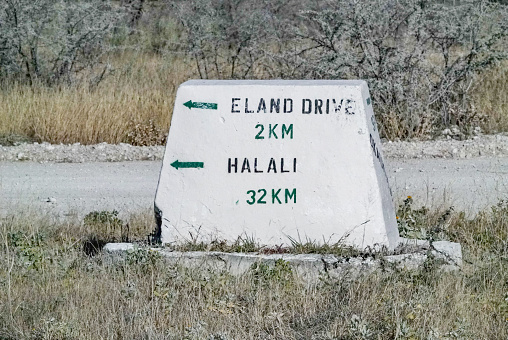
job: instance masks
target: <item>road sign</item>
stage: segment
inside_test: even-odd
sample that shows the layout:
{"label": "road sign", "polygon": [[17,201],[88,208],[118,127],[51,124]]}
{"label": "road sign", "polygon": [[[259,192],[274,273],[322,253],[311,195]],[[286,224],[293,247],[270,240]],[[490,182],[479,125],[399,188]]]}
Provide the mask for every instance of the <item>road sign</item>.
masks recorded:
{"label": "road sign", "polygon": [[291,239],[301,242],[333,243],[340,242],[362,248],[381,244],[394,249],[399,240],[392,199],[382,155],[378,133],[367,85],[364,81],[222,81],[192,80],[181,85],[177,94],[155,201],[156,210],[159,214],[161,239],[163,243],[181,242],[190,239],[235,241],[238,237],[249,238],[266,245],[289,244]]}

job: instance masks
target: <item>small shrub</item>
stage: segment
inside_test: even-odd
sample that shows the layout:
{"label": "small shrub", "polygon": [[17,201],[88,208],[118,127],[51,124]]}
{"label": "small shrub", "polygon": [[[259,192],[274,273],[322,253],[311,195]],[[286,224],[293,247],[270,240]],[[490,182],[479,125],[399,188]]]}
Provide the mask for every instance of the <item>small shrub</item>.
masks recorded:
{"label": "small shrub", "polygon": [[127,138],[127,142],[133,145],[140,146],[165,145],[167,133],[164,129],[164,131],[155,124],[153,120],[149,120],[148,122],[144,123],[132,123],[131,132],[128,133]]}
{"label": "small shrub", "polygon": [[88,235],[83,243],[83,251],[90,256],[97,254],[102,249],[106,243],[111,242],[128,241],[128,224],[124,225],[124,222],[118,218],[118,211],[115,210],[111,211],[95,211],[91,212],[84,217],[83,224],[87,229]]}
{"label": "small shrub", "polygon": [[114,210],[112,211],[95,211],[91,212],[85,216],[83,221],[85,226],[91,229],[95,233],[105,239],[117,240],[120,233],[123,225],[123,221],[118,218],[118,211]]}
{"label": "small shrub", "polygon": [[128,265],[139,266],[142,270],[146,271],[146,270],[154,268],[157,264],[163,258],[161,254],[157,251],[149,249],[139,248],[135,249],[127,252],[126,261]]}
{"label": "small shrub", "polygon": [[256,285],[267,285],[271,282],[280,284],[287,285],[291,283],[293,279],[293,271],[291,265],[286,261],[282,259],[277,259],[273,266],[263,262],[259,262],[255,263],[251,266],[251,271],[254,281]]}
{"label": "small shrub", "polygon": [[29,270],[42,270],[49,259],[46,250],[47,246],[45,243],[47,237],[43,233],[39,232],[29,234],[24,231],[15,231],[7,234],[7,241],[10,247],[14,249],[18,259],[18,264],[21,268]]}
{"label": "small shrub", "polygon": [[36,141],[36,140],[27,136],[17,134],[9,133],[0,133],[0,146],[15,146],[26,143],[32,143]]}
{"label": "small shrub", "polygon": [[431,214],[428,208],[424,207],[417,209],[413,208],[413,198],[409,195],[398,208],[397,211],[397,222],[400,236],[403,237],[413,239],[432,240],[446,240],[450,239],[448,228],[449,221],[452,215],[453,207],[444,210],[437,213],[435,212]]}

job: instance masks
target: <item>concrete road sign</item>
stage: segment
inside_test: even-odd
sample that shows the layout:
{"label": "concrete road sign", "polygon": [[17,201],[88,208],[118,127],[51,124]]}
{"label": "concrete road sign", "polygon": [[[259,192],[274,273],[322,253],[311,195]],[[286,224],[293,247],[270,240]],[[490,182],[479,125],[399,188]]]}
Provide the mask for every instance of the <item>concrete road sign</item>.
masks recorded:
{"label": "concrete road sign", "polygon": [[290,244],[292,239],[301,242],[333,243],[338,242],[363,248],[376,245],[397,246],[399,239],[393,204],[380,146],[380,142],[367,85],[364,81],[219,81],[193,80],[182,84],[178,91],[155,201],[163,243],[181,242],[192,237],[206,241],[217,239],[233,241],[239,237],[250,238],[264,245]]}

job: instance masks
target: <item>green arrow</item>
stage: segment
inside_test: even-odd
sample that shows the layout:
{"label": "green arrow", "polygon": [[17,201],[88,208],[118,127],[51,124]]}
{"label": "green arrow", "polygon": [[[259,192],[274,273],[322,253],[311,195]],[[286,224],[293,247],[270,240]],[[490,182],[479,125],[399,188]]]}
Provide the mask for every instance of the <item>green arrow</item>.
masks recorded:
{"label": "green arrow", "polygon": [[195,108],[202,109],[206,109],[217,110],[218,105],[216,104],[218,103],[212,103],[196,102],[192,102],[192,100],[190,100],[182,104],[190,109]]}
{"label": "green arrow", "polygon": [[180,168],[204,168],[204,163],[202,162],[180,162],[177,160],[170,164],[170,165],[177,169],[177,170]]}

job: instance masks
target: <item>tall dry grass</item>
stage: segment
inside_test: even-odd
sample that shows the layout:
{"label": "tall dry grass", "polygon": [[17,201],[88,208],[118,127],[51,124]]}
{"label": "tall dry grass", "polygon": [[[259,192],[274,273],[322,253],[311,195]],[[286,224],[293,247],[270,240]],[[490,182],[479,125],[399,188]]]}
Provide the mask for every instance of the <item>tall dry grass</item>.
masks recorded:
{"label": "tall dry grass", "polygon": [[[96,87],[85,86],[52,88],[43,86],[13,85],[5,86],[0,92],[0,137],[12,135],[28,136],[34,141],[56,143],[74,143],[91,144],[103,142],[114,143],[124,142],[139,145],[162,144],[169,128],[177,87],[186,80],[197,77],[191,60],[184,57],[170,57],[159,54],[135,53],[126,52],[111,59],[112,73]],[[468,126],[481,126],[484,133],[508,132],[508,62],[504,62],[493,69],[478,76],[472,93],[473,109],[464,111],[452,109],[451,113],[467,130]],[[385,117],[389,131],[399,131],[398,120]],[[430,126],[421,126],[422,130],[428,131]]]}
{"label": "tall dry grass", "polygon": [[[70,218],[63,220],[44,215],[13,214],[0,220],[0,339],[335,339],[508,339],[508,246],[506,238],[508,227],[508,205],[503,204],[468,220],[463,213],[453,213],[446,228],[451,238],[462,243],[465,258],[462,272],[442,273],[431,259],[418,271],[379,272],[359,278],[330,279],[325,276],[314,285],[303,284],[286,263],[280,262],[273,267],[258,265],[245,275],[234,277],[226,272],[187,268],[177,265],[168,265],[155,252],[142,249],[131,252],[122,260],[112,262],[100,255],[90,257],[84,251],[84,242],[88,240],[91,232],[100,233],[99,229],[88,230],[86,223]],[[151,230],[153,221],[143,214],[129,218],[128,222],[140,237]]]}
{"label": "tall dry grass", "polygon": [[54,143],[76,143],[89,144],[103,142],[114,143],[127,142],[142,143],[145,138],[150,145],[150,138],[157,142],[157,136],[142,136],[150,131],[155,134],[166,134],[169,127],[177,86],[192,76],[185,62],[177,58],[168,58],[154,55],[125,53],[112,59],[113,70],[111,75],[94,87],[84,86],[51,88],[40,86],[12,85],[0,92],[0,135],[16,134],[30,136],[33,140]]}
{"label": "tall dry grass", "polygon": [[481,75],[477,81],[473,94],[474,109],[481,119],[481,125],[484,131],[488,133],[504,132],[508,131],[508,61],[505,61],[493,69]]}

